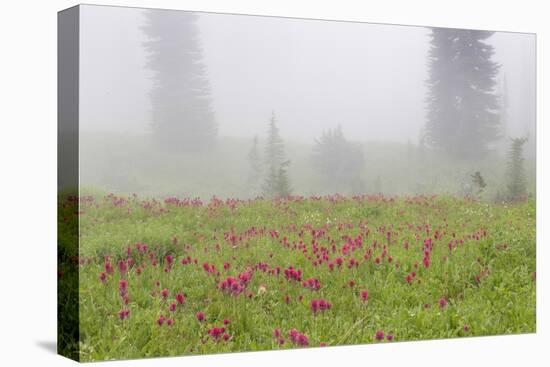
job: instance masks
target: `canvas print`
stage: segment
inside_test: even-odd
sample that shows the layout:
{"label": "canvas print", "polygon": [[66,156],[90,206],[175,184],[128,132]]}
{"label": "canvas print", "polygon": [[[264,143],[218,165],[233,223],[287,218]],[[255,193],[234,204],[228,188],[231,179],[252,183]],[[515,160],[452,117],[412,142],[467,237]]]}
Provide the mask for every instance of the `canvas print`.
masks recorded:
{"label": "canvas print", "polygon": [[58,353],[79,361],[91,361],[379,343],[536,332],[535,73],[536,35],[524,33],[195,12],[191,11],[82,5],[59,12],[58,256]]}

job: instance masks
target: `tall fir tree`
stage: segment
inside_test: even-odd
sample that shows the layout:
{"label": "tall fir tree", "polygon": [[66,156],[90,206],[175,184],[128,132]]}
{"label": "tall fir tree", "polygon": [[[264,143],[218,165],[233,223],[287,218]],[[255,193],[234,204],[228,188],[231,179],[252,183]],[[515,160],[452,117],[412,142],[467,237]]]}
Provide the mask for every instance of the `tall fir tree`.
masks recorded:
{"label": "tall fir tree", "polygon": [[211,105],[210,86],[202,59],[202,51],[199,38],[199,30],[197,25],[198,15],[190,12],[176,11],[148,10],[145,14],[145,23],[141,28],[148,40],[143,43],[147,56],[146,66],[152,71],[153,86],[150,95],[152,110],[152,134],[155,142],[167,150],[189,152],[210,149],[215,142],[217,134],[217,127],[213,110]]}
{"label": "tall fir tree", "polygon": [[493,144],[500,138],[498,98],[494,90],[499,65],[491,59],[495,49],[485,41],[495,32],[473,30],[431,28],[430,48],[428,56],[429,68],[427,103],[428,111],[426,129],[426,138],[431,147],[444,151],[454,158],[476,158],[484,155],[493,148]]}
{"label": "tall fir tree", "polygon": [[276,117],[274,111],[269,121],[268,134],[267,138],[264,159],[265,157],[265,174],[263,186],[263,194],[269,197],[282,196],[288,194],[281,191],[281,187],[290,187],[287,176],[286,167],[291,163],[285,161],[284,144],[276,124]]}
{"label": "tall fir tree", "polygon": [[262,163],[261,156],[259,148],[259,141],[257,136],[254,136],[252,145],[248,153],[249,171],[248,179],[247,184],[250,193],[254,195],[258,194],[259,186],[261,178],[262,170]]}

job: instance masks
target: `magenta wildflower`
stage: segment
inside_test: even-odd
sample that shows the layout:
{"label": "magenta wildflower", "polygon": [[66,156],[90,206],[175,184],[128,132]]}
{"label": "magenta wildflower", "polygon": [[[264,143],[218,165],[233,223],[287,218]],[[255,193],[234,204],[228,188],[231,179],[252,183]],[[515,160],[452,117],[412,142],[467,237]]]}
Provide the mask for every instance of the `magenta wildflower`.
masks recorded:
{"label": "magenta wildflower", "polygon": [[171,255],[166,255],[165,258],[166,261],[170,266],[173,262],[173,256]]}
{"label": "magenta wildflower", "polygon": [[313,299],[311,302],[311,308],[314,313],[316,313],[319,309],[319,304],[317,299]]}
{"label": "magenta wildflower", "polygon": [[216,340],[220,338],[224,333],[225,331],[225,327],[216,327],[208,329],[208,332],[211,337]]}
{"label": "magenta wildflower", "polygon": [[319,311],[324,311],[330,309],[333,305],[328,301],[324,299],[313,299],[311,302],[311,308],[314,313],[316,313]]}
{"label": "magenta wildflower", "polygon": [[124,260],[120,260],[118,263],[118,266],[119,270],[122,274],[126,273],[127,269],[127,265],[125,261]]}
{"label": "magenta wildflower", "polygon": [[289,336],[292,342],[297,345],[302,346],[307,346],[309,343],[308,337],[294,328],[290,330],[289,331]]}
{"label": "magenta wildflower", "polygon": [[205,319],[205,315],[204,312],[200,311],[196,313],[196,317],[199,322],[201,322]]}
{"label": "magenta wildflower", "polygon": [[130,310],[126,308],[122,308],[118,313],[119,318],[122,320],[123,320],[128,317],[129,317],[130,313]]}
{"label": "magenta wildflower", "polygon": [[177,302],[180,304],[183,304],[185,301],[185,297],[183,293],[177,293],[175,297]]}
{"label": "magenta wildflower", "polygon": [[164,315],[160,315],[158,319],[157,320],[157,324],[160,326],[162,326],[166,320],[166,317]]}
{"label": "magenta wildflower", "polygon": [[119,282],[119,293],[121,297],[122,297],[127,294],[128,286],[128,281],[124,279],[121,279]]}

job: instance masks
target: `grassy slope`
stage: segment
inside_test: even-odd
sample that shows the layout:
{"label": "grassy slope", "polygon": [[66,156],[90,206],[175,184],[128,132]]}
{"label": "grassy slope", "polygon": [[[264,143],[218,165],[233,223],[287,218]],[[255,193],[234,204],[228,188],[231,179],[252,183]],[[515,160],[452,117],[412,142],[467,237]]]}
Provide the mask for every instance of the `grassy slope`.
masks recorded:
{"label": "grassy slope", "polygon": [[[388,200],[373,196],[362,200],[311,200],[284,202],[258,201],[248,204],[239,204],[233,209],[227,204],[180,207],[162,204],[144,205],[144,201],[132,199],[121,205],[113,205],[113,198],[98,198],[82,205],[81,254],[85,262],[80,271],[80,311],[83,360],[93,360],[280,348],[272,336],[273,328],[280,327],[285,335],[291,327],[308,334],[311,347],[325,341],[328,345],[372,342],[377,329],[393,333],[396,340],[408,340],[535,331],[535,209],[532,201],[506,206],[489,204],[445,197]],[[252,295],[229,296],[217,289],[215,276],[202,270],[202,262],[214,263],[221,273],[219,278],[240,273],[250,266],[265,262],[269,268],[294,266],[302,269],[304,278],[317,277],[323,285],[319,291],[312,291],[278,276],[256,270],[247,289]],[[153,267],[146,256],[131,255],[145,266],[139,276],[133,267],[128,274],[131,316],[122,322],[116,314],[123,306],[118,291],[119,271],[115,272],[104,285],[97,277],[104,270],[103,255],[110,254],[116,260],[126,256],[126,248],[138,241],[148,243],[161,264]],[[323,228],[326,232],[317,238],[318,246],[330,247],[333,240],[338,252],[328,252],[332,260],[341,255],[346,261],[354,256],[361,264],[350,269],[345,265],[330,272],[326,263],[316,266],[307,258],[313,255],[311,230],[307,229],[300,235],[301,225]],[[187,303],[174,314],[175,325],[159,327],[155,322],[160,314],[169,315],[166,302],[150,293],[165,287],[169,289],[171,301],[175,292],[181,291],[187,294]],[[232,337],[228,342],[214,342],[208,337],[207,328],[220,325],[224,317],[232,320],[228,330]],[[445,234],[435,241],[429,269],[422,266],[422,243],[426,237],[434,238],[435,230]],[[224,239],[224,231],[239,234],[252,227],[265,228],[267,232],[243,238],[234,245]],[[347,255],[342,253],[343,235],[355,237],[361,233],[364,237],[362,247]],[[332,309],[314,317],[308,303],[314,298],[327,298],[333,305]],[[164,255],[170,253],[176,257],[170,273],[163,272]],[[291,243],[303,240],[305,251],[280,244],[285,235]],[[450,252],[447,246],[453,233],[465,242]],[[378,266],[373,260],[381,255],[389,230],[391,236],[386,255]],[[370,294],[368,303],[361,302],[357,292],[367,288]],[[198,264],[180,265],[179,260],[186,255],[196,259]],[[412,285],[405,282],[405,275],[414,270],[418,273]],[[206,313],[206,321],[200,324],[193,315],[200,310]],[[368,246],[374,252],[368,261],[362,258]],[[437,305],[442,296],[449,302],[444,309]],[[258,294],[260,284],[266,285],[267,293]],[[268,231],[279,230],[279,237],[272,237]],[[225,260],[232,265],[227,271],[222,268]],[[292,298],[288,305],[282,300],[286,294]],[[347,286],[349,280],[355,280],[356,287]],[[408,249],[403,248],[403,241],[411,243]],[[479,239],[469,238],[472,234],[482,235]],[[292,347],[288,340],[281,348]],[[479,284],[474,278],[483,273]],[[371,232],[365,237],[367,226]],[[471,330],[464,331],[466,323]]]}

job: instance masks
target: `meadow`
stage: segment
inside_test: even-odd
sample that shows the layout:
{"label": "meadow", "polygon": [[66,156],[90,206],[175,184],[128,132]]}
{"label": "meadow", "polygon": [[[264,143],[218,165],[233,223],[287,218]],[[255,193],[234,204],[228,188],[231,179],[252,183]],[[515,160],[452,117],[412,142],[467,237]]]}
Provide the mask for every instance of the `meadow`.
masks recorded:
{"label": "meadow", "polygon": [[[82,361],[342,345],[534,332],[536,327],[535,204],[532,199],[511,204],[496,204],[450,196],[405,196],[387,197],[380,195],[304,197],[292,196],[284,199],[224,200],[213,198],[208,201],[170,197],[163,200],[109,194],[81,196],[78,214],[80,223],[79,282],[80,357]],[[73,206],[62,200],[60,209],[60,228],[69,225]]]}

